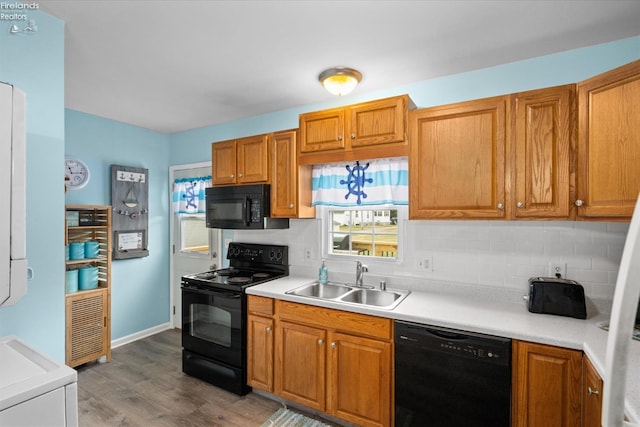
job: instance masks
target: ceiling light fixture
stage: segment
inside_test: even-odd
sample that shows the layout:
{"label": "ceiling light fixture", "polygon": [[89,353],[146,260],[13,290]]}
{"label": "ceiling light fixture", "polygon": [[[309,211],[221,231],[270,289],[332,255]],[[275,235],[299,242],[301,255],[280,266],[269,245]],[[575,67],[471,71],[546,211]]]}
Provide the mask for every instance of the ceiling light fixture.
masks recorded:
{"label": "ceiling light fixture", "polygon": [[362,79],[362,74],[355,69],[343,67],[335,67],[323,71],[319,76],[319,80],[328,92],[338,96],[346,95],[352,91]]}

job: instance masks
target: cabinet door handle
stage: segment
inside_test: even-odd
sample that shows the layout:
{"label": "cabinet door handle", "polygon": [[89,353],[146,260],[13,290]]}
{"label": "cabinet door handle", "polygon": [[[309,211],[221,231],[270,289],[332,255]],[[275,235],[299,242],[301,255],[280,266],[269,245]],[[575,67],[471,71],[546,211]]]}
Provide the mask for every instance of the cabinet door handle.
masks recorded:
{"label": "cabinet door handle", "polygon": [[294,208],[294,204],[292,204],[294,203],[290,204],[290,208],[293,209]]}
{"label": "cabinet door handle", "polygon": [[524,207],[524,203],[522,202],[517,202],[517,206],[518,208],[522,208]]}
{"label": "cabinet door handle", "polygon": [[575,206],[579,207],[583,206],[584,203],[583,200],[577,199],[575,202]]}
{"label": "cabinet door handle", "polygon": [[599,390],[595,389],[593,389],[590,387],[588,387],[588,395],[597,395],[595,396],[599,395]]}
{"label": "cabinet door handle", "polygon": [[336,342],[332,342],[331,345],[332,348],[336,348]]}
{"label": "cabinet door handle", "polygon": [[272,329],[269,325],[267,328],[266,326],[266,332],[269,333],[270,333]]}
{"label": "cabinet door handle", "polygon": [[324,341],[322,340],[324,339],[318,339],[318,345],[322,345]]}
{"label": "cabinet door handle", "polygon": [[232,174],[231,173],[230,178],[234,178],[235,176],[236,175]]}
{"label": "cabinet door handle", "polygon": [[337,139],[338,141],[342,141],[342,139],[343,139],[341,135],[338,135]]}
{"label": "cabinet door handle", "polygon": [[238,177],[243,177],[243,173],[238,173]]}
{"label": "cabinet door handle", "polygon": [[356,138],[355,134],[352,133],[350,136],[352,140],[355,140]]}
{"label": "cabinet door handle", "polygon": [[499,203],[497,206],[497,209],[502,210],[504,209],[504,207],[503,203]]}

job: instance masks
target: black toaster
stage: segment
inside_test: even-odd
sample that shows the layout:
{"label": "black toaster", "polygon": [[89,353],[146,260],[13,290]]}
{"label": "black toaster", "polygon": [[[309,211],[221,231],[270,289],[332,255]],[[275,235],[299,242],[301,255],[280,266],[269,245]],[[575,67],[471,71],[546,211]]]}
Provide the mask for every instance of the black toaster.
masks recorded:
{"label": "black toaster", "polygon": [[584,290],[583,286],[575,281],[561,278],[539,277],[531,277],[529,281],[528,310],[533,313],[537,313],[557,315],[582,319],[587,318]]}

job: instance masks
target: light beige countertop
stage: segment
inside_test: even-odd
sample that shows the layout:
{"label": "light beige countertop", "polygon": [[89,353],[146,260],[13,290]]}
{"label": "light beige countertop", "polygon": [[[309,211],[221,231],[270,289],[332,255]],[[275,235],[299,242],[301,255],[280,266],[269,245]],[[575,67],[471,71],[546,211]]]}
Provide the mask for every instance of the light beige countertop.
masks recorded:
{"label": "light beige countertop", "polygon": [[[291,295],[284,292],[312,282],[316,278],[301,276],[290,276],[247,288],[248,294],[261,296],[383,317],[492,335],[580,350],[584,351],[605,382],[605,358],[607,338],[607,332],[598,327],[596,323],[608,320],[609,314],[591,315],[585,320],[553,315],[529,313],[524,301],[517,302],[512,298],[497,298],[494,294],[487,296],[469,295],[459,292],[446,292],[440,288],[420,290],[411,290],[411,294],[394,309],[390,310],[356,304]],[[640,422],[640,342],[633,340],[630,350],[630,359],[627,378],[626,414],[632,422]]]}

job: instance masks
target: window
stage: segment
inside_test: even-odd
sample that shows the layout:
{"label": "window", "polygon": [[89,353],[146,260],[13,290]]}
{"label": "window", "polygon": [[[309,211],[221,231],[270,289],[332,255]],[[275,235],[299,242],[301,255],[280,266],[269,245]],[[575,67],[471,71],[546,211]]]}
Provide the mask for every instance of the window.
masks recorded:
{"label": "window", "polygon": [[209,235],[209,229],[206,228],[205,216],[201,214],[179,214],[180,234],[180,251],[184,253],[201,254],[209,254],[209,244],[210,240]]}
{"label": "window", "polygon": [[398,209],[381,210],[378,206],[376,209],[349,209],[327,208],[328,254],[333,255],[352,255],[383,258],[398,259]]}

